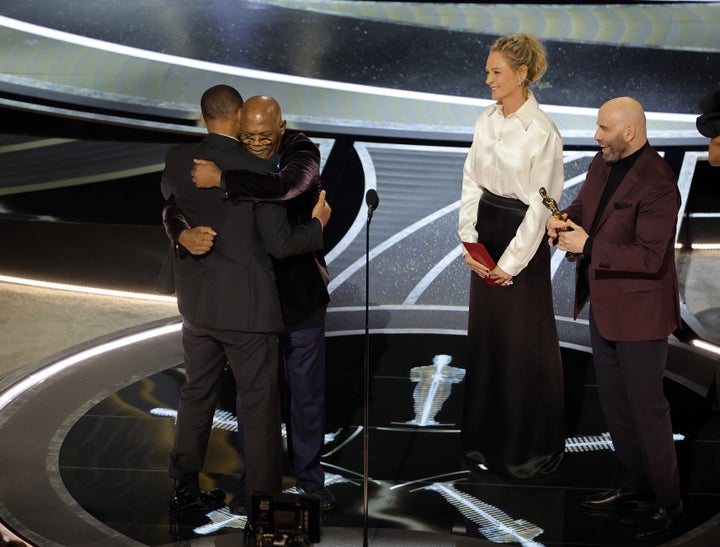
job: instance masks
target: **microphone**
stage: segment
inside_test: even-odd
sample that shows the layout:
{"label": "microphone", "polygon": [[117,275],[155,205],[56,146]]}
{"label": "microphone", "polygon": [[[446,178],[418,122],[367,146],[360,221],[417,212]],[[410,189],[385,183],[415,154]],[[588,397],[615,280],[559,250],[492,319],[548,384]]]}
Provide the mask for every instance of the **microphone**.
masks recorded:
{"label": "microphone", "polygon": [[364,396],[363,407],[363,547],[368,547],[368,487],[369,479],[368,475],[369,467],[369,397],[370,385],[369,381],[370,369],[370,346],[369,323],[369,265],[370,243],[370,224],[373,213],[379,203],[379,198],[375,189],[370,189],[366,192],[365,199],[368,210],[367,223],[365,233],[365,333],[364,362],[363,373],[364,385],[363,392]]}
{"label": "microphone", "polygon": [[374,211],[377,207],[379,203],[379,197],[375,189],[369,189],[366,193],[365,199],[368,209],[368,222],[370,222]]}

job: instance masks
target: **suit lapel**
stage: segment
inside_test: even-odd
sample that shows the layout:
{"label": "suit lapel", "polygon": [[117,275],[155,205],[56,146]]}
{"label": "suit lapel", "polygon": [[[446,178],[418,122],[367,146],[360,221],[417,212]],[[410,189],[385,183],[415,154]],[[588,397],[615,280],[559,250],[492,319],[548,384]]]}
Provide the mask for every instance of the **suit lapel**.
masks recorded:
{"label": "suit lapel", "polygon": [[638,178],[637,173],[634,166],[626,175],[607,204],[599,220],[595,229],[595,233],[597,233],[612,214],[614,210],[614,203],[623,199],[637,182]]}
{"label": "suit lapel", "polygon": [[600,171],[596,177],[597,183],[588,188],[588,204],[592,204],[592,210],[588,209],[586,224],[587,230],[589,231],[598,209],[607,181],[610,171],[609,165],[600,158],[600,153],[598,153],[598,159],[602,162]]}
{"label": "suit lapel", "polygon": [[[614,210],[614,203],[623,200],[633,188],[639,179],[639,175],[644,169],[649,160],[650,156],[648,152],[650,148],[648,145],[638,158],[620,183],[615,192],[607,204],[599,220],[595,229],[596,234],[612,214]],[[609,166],[604,176],[607,181],[610,171]],[[605,187],[603,186],[600,193],[597,197],[598,202]]]}

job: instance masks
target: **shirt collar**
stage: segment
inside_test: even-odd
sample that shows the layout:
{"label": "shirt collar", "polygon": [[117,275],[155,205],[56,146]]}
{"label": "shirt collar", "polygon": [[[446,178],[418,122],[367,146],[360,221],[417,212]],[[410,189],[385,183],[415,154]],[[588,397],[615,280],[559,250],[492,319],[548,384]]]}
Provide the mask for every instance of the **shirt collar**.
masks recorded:
{"label": "shirt collar", "polygon": [[[518,110],[509,116],[509,118],[513,117],[517,117],[525,130],[528,129],[539,108],[539,106],[531,90],[528,89],[528,98]],[[502,116],[502,105],[496,103],[494,112]]]}
{"label": "shirt collar", "polygon": [[229,135],[217,132],[213,134],[229,138],[235,141],[240,142],[238,138],[234,136]]}

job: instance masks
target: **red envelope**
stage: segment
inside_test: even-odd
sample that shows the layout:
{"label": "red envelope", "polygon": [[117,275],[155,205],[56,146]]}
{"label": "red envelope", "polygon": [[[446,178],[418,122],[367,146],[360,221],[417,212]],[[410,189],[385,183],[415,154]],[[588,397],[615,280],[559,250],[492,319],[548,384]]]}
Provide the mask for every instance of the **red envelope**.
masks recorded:
{"label": "red envelope", "polygon": [[[491,270],[496,267],[496,263],[490,255],[483,243],[467,242],[463,242],[464,246],[473,259],[482,264]],[[497,283],[488,277],[484,277],[485,281],[489,286],[504,286]]]}

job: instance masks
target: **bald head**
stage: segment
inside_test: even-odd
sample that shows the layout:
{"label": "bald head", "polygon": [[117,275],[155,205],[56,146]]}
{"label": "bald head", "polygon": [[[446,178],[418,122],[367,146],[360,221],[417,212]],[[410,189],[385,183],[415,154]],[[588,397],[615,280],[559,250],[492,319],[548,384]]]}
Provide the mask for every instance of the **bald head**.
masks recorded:
{"label": "bald head", "polygon": [[603,104],[598,111],[597,123],[598,127],[594,138],[600,144],[605,161],[613,163],[632,154],[644,146],[647,140],[646,118],[642,105],[636,100],[630,97],[617,97]]}
{"label": "bald head", "polygon": [[241,113],[241,122],[242,128],[241,139],[246,148],[252,153],[264,159],[268,159],[276,153],[281,143],[287,123],[282,119],[280,104],[273,98],[268,96],[252,96],[244,103]]}
{"label": "bald head", "polygon": [[608,116],[613,119],[628,126],[633,127],[638,138],[646,140],[647,136],[646,129],[646,117],[642,106],[638,101],[631,97],[618,97],[607,102],[600,108],[605,110]]}
{"label": "bald head", "polygon": [[242,117],[243,121],[251,122],[260,119],[266,121],[270,121],[279,125],[282,120],[281,108],[279,104],[274,98],[267,96],[253,96],[246,100],[243,106]]}

